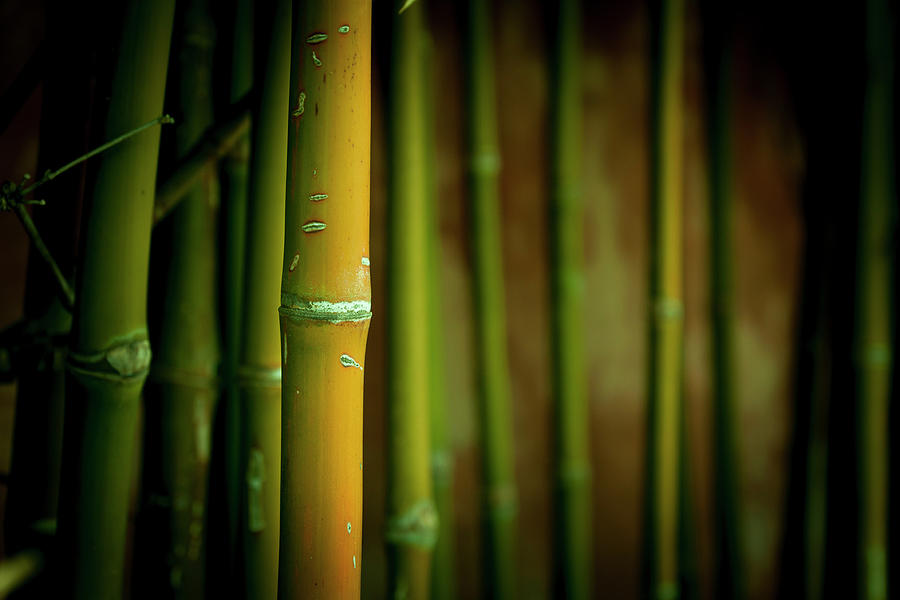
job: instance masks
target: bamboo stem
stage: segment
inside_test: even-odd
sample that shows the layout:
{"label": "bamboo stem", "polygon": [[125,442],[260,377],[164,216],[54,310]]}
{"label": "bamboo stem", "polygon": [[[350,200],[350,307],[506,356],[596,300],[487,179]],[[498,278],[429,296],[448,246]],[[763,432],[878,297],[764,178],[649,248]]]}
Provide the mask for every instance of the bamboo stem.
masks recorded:
{"label": "bamboo stem", "polygon": [[[58,543],[60,576],[56,578],[63,597],[113,599],[122,597],[129,490],[141,391],[151,357],[146,328],[146,301],[152,208],[159,142],[158,128],[119,145],[103,155],[93,192],[91,218],[86,220],[80,272],[80,283],[69,356]],[[175,2],[162,0],[153,2],[130,1],[127,6],[124,31],[114,74],[106,132],[118,132],[161,114]]]}
{"label": "bamboo stem", "polygon": [[[142,528],[137,534],[140,560],[136,561],[144,575],[135,588],[158,597],[201,598],[205,592],[205,535],[212,417],[219,393],[217,377],[220,358],[216,274],[218,185],[214,168],[207,168],[173,213],[168,238],[171,256],[166,272],[159,344],[145,393],[145,429]],[[182,155],[190,151],[213,121],[212,85],[214,32],[208,0],[190,0],[181,6],[178,19],[177,96],[185,121],[176,131],[176,152]]]}
{"label": "bamboo stem", "polygon": [[487,530],[485,538],[487,549],[485,554],[486,594],[491,598],[506,599],[517,597],[514,583],[516,546],[515,535],[517,504],[509,380],[507,361],[505,304],[503,280],[498,174],[500,166],[494,82],[493,31],[488,3],[477,0],[469,0],[468,5],[468,30],[465,50],[467,82],[467,148],[469,156],[469,186],[472,254],[477,376],[480,402],[483,452],[484,501]]}
{"label": "bamboo stem", "polygon": [[684,42],[684,0],[661,0],[655,31],[651,84],[651,216],[650,349],[648,413],[648,492],[650,519],[648,523],[650,598],[677,598],[680,594],[679,528],[681,467],[683,398],[682,393],[683,338],[682,205],[682,94]]}
{"label": "bamboo stem", "polygon": [[727,9],[712,1],[705,36],[707,91],[709,114],[707,130],[709,170],[710,291],[713,397],[713,442],[715,550],[714,565],[716,597],[740,600],[745,596],[741,556],[740,513],[740,496],[738,492],[739,465],[735,424],[734,321],[733,277],[734,268],[733,247],[733,192],[731,122],[732,76],[731,15]]}
{"label": "bamboo stem", "polygon": [[367,0],[297,1],[293,17],[285,236],[280,315],[283,348],[281,526],[279,558],[279,596],[290,598],[357,598],[360,592],[362,513],[362,399],[366,341],[371,313],[368,234],[369,210],[371,99],[371,3]]}
{"label": "bamboo stem", "polygon": [[590,417],[584,356],[584,325],[583,222],[581,190],[581,111],[580,60],[581,46],[580,23],[580,1],[564,0],[558,4],[554,69],[552,73],[550,131],[552,137],[550,163],[551,280],[552,286],[553,375],[555,404],[556,540],[555,567],[556,587],[561,597],[585,599],[592,597],[592,520],[589,430]]}
{"label": "bamboo stem", "polygon": [[245,598],[276,598],[278,583],[278,570],[281,443],[281,350],[277,309],[280,300],[281,262],[284,251],[285,188],[287,160],[288,100],[290,70],[291,0],[280,0],[267,10],[257,10],[256,51],[260,93],[255,107],[250,178],[247,235],[246,272],[242,325],[242,348],[237,376],[243,431],[239,461],[242,485],[240,523],[241,551]]}
{"label": "bamboo stem", "polygon": [[890,8],[886,0],[868,0],[867,5],[867,52],[868,74],[865,94],[863,124],[862,173],[858,247],[856,321],[854,347],[859,417],[859,444],[860,536],[858,554],[860,573],[860,597],[869,600],[889,598],[889,577],[886,566],[888,519],[888,404],[891,393],[892,337],[892,273],[893,269],[895,197],[893,131],[893,51]]}
{"label": "bamboo stem", "polygon": [[431,552],[438,534],[438,518],[433,499],[430,459],[429,428],[422,425],[429,422],[429,362],[424,361],[411,368],[410,357],[428,357],[428,330],[422,325],[428,323],[428,260],[427,239],[428,227],[426,159],[426,122],[423,47],[423,4],[412,5],[403,15],[395,13],[393,21],[390,102],[390,191],[388,229],[388,271],[390,275],[388,301],[388,393],[388,469],[389,479],[386,538],[389,545],[389,594],[393,597],[427,598],[429,592]]}

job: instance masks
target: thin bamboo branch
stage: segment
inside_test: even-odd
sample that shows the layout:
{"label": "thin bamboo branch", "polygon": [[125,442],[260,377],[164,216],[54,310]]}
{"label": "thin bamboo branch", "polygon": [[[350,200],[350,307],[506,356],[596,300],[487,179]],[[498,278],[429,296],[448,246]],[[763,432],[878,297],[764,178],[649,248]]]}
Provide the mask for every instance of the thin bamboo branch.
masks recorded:
{"label": "thin bamboo branch", "polygon": [[0,562],[0,598],[5,598],[11,593],[19,589],[42,571],[45,562],[43,553],[35,549],[22,551]]}

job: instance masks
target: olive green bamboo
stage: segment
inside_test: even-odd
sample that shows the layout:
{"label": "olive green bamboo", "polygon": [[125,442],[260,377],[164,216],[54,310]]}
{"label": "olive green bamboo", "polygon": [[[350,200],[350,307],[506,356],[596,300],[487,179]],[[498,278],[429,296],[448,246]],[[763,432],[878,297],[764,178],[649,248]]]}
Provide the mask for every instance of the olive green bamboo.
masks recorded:
{"label": "olive green bamboo", "polygon": [[[79,286],[69,353],[59,517],[57,577],[61,596],[96,600],[122,598],[128,500],[141,391],[151,356],[146,327],[147,274],[159,137],[159,129],[153,128],[104,153],[94,187],[83,236]],[[151,2],[130,1],[126,6],[125,23],[112,82],[110,106],[105,128],[109,138],[158,116],[162,109],[174,11],[173,0]]]}
{"label": "olive green bamboo", "polygon": [[[222,454],[224,459],[224,507],[227,518],[227,556],[230,562],[239,556],[240,499],[242,484],[240,461],[241,448],[241,413],[236,382],[236,371],[239,363],[241,350],[242,306],[244,296],[248,178],[250,151],[250,133],[245,131],[220,163],[222,171],[222,202],[224,247],[222,273],[223,354],[221,371],[225,387],[223,414],[224,425]],[[236,103],[251,90],[254,75],[253,20],[254,16],[253,3],[249,0],[238,0],[230,5],[234,12],[231,31],[230,84],[230,103]]]}
{"label": "olive green bamboo", "polygon": [[583,599],[592,598],[592,520],[589,427],[590,419],[585,365],[584,330],[583,215],[581,189],[581,87],[580,83],[581,23],[579,0],[562,0],[557,6],[554,66],[551,76],[550,151],[550,216],[553,356],[553,384],[555,408],[555,534],[557,550],[554,555],[555,586],[560,597]]}
{"label": "olive green bamboo", "polygon": [[358,598],[360,593],[362,514],[362,455],[363,373],[371,306],[369,263],[369,209],[371,102],[371,3],[367,0],[317,0],[295,3],[293,17],[288,152],[285,237],[280,314],[282,341],[282,452],[279,561],[279,596],[283,598]]}
{"label": "olive green bamboo", "polygon": [[515,572],[517,495],[516,490],[509,375],[507,361],[505,300],[504,296],[498,175],[500,166],[494,81],[495,77],[492,41],[495,37],[488,3],[478,0],[469,0],[464,69],[466,73],[467,150],[469,163],[469,196],[473,273],[476,360],[483,452],[484,503],[486,532],[485,573],[486,595],[503,600],[516,597]]}
{"label": "olive green bamboo", "polygon": [[[145,395],[145,432],[142,525],[137,534],[139,576],[136,589],[159,597],[202,598],[205,592],[205,528],[212,413],[219,394],[217,375],[220,357],[217,311],[216,263],[218,184],[214,168],[207,170],[173,213],[168,232],[169,254],[161,290],[164,294],[159,342]],[[177,97],[184,119],[176,130],[176,150],[181,156],[190,150],[213,121],[212,78],[214,31],[207,0],[191,0],[180,6],[178,24]]]}
{"label": "olive green bamboo", "polygon": [[890,7],[887,0],[869,0],[867,4],[866,29],[867,75],[864,99],[861,196],[859,210],[859,232],[857,252],[856,319],[854,346],[859,424],[858,444],[860,507],[858,560],[860,576],[859,597],[868,600],[889,598],[891,587],[886,563],[889,510],[888,498],[889,406],[893,342],[892,335],[892,274],[893,270],[895,198],[893,130],[893,50]]}
{"label": "olive green bamboo", "polygon": [[706,33],[708,118],[709,204],[710,309],[712,354],[713,408],[714,527],[715,544],[714,561],[716,598],[739,600],[745,596],[742,567],[738,481],[739,466],[734,418],[736,414],[734,350],[733,247],[733,194],[731,120],[732,50],[730,40],[730,14],[721,9],[712,11],[718,18],[709,20]]}
{"label": "olive green bamboo", "polygon": [[425,162],[427,223],[426,242],[427,246],[428,326],[429,412],[432,478],[434,499],[438,515],[438,537],[433,551],[430,598],[434,600],[449,600],[456,598],[454,536],[453,482],[454,476],[454,458],[450,430],[444,361],[444,346],[441,277],[442,272],[439,195],[437,178],[436,119],[436,99],[439,92],[435,85],[434,71],[431,67],[434,56],[433,39],[429,36],[423,43],[426,60],[423,78],[426,92],[425,108],[426,114],[425,129],[426,133]]}
{"label": "olive green bamboo", "polygon": [[654,24],[653,52],[651,70],[651,192],[650,205],[651,223],[650,338],[649,357],[647,487],[648,514],[647,531],[648,570],[646,582],[650,598],[677,598],[680,594],[679,520],[682,513],[680,488],[682,475],[683,398],[682,393],[683,342],[682,141],[682,101],[684,22],[684,0],[661,0]]}
{"label": "olive green bamboo", "polygon": [[248,211],[246,261],[240,362],[237,372],[237,382],[240,393],[242,436],[239,461],[242,487],[240,519],[241,560],[244,576],[244,598],[274,599],[277,595],[281,445],[281,360],[279,326],[277,314],[280,299],[281,261],[284,250],[285,187],[287,156],[287,121],[290,66],[291,0],[279,0],[257,8],[255,45],[258,92],[254,115]]}
{"label": "olive green bamboo", "polygon": [[438,532],[438,516],[434,505],[430,462],[429,419],[429,361],[416,361],[417,366],[411,369],[411,357],[428,357],[428,217],[426,103],[424,48],[424,6],[420,1],[393,18],[390,100],[388,259],[389,286],[388,299],[388,467],[389,480],[386,537],[389,545],[389,594],[393,597],[427,598],[429,592],[431,554]]}

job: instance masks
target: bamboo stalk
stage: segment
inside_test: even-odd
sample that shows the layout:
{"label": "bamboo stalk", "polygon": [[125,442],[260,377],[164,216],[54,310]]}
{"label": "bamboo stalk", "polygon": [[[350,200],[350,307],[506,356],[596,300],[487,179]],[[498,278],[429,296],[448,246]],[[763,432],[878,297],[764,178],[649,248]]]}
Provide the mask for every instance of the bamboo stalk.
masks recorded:
{"label": "bamboo stalk", "polygon": [[360,594],[362,491],[362,401],[365,346],[371,314],[368,254],[371,100],[371,3],[367,0],[296,2],[293,20],[285,238],[280,315],[283,348],[281,526],[279,558],[279,595],[286,598],[356,598]]}
{"label": "bamboo stalk", "polygon": [[713,555],[716,597],[740,600],[745,596],[743,570],[741,561],[740,498],[738,491],[739,464],[734,422],[736,412],[734,360],[733,237],[733,193],[731,119],[732,78],[731,15],[726,7],[710,2],[705,38],[707,93],[709,112],[707,131],[709,169],[710,291],[713,397],[713,444],[715,551]]}
{"label": "bamboo stalk", "polygon": [[486,522],[485,584],[488,597],[504,599],[517,597],[514,583],[516,546],[515,535],[517,506],[512,425],[506,343],[506,318],[503,280],[498,175],[500,166],[494,82],[493,30],[488,3],[477,0],[469,0],[468,5],[468,29],[465,49],[467,84],[467,149],[469,156],[469,184],[473,279],[477,375],[483,447],[484,502]]}
{"label": "bamboo stalk", "polygon": [[[122,597],[128,498],[141,389],[148,370],[151,355],[146,328],[147,273],[159,137],[159,129],[153,129],[108,151],[102,158],[83,235],[79,288],[69,355],[58,538],[60,592],[68,598],[113,599]],[[116,134],[161,114],[174,12],[173,0],[154,2],[129,2],[111,92],[111,102],[106,124],[107,134]]]}
{"label": "bamboo stalk", "polygon": [[[202,598],[205,592],[205,526],[212,413],[219,394],[217,372],[220,359],[220,348],[217,313],[216,260],[218,189],[215,170],[209,167],[173,213],[170,224],[170,256],[165,275],[165,288],[159,344],[145,394],[145,429],[142,526],[137,535],[139,576],[136,589],[159,597]],[[178,101],[185,120],[176,131],[176,151],[182,155],[189,151],[213,122],[212,81],[214,31],[207,0],[190,0],[180,7],[178,22]]]}
{"label": "bamboo stalk", "polygon": [[556,589],[561,597],[586,599],[592,597],[592,520],[589,427],[590,419],[584,358],[584,325],[583,222],[581,188],[581,114],[580,55],[581,51],[580,18],[581,7],[579,0],[563,0],[558,4],[554,64],[551,87],[550,216],[553,354],[553,378],[555,405],[555,459],[556,481],[555,534],[556,539],[555,566]]}
{"label": "bamboo stalk", "polygon": [[[221,370],[225,386],[223,413],[224,429],[222,454],[224,461],[223,481],[225,496],[223,505],[226,522],[226,556],[233,575],[239,563],[240,549],[241,498],[244,481],[241,462],[241,430],[242,412],[237,381],[237,372],[241,354],[242,307],[245,288],[245,266],[250,149],[250,130],[239,138],[220,164],[223,184],[222,194],[224,247],[222,273],[223,357]],[[231,21],[230,102],[235,103],[252,91],[254,72],[254,8],[251,0],[238,0],[228,4],[234,14]],[[235,576],[220,591],[226,593],[239,582]]]}
{"label": "bamboo stalk", "polygon": [[860,535],[858,553],[860,575],[859,597],[869,600],[889,598],[890,582],[886,566],[888,520],[889,516],[888,499],[888,404],[891,392],[892,338],[892,273],[893,269],[895,197],[893,131],[893,46],[891,36],[891,11],[886,0],[868,0],[866,15],[866,43],[868,74],[866,82],[863,121],[862,174],[858,246],[857,250],[856,321],[854,346],[859,417],[859,445]]}
{"label": "bamboo stalk", "polygon": [[427,231],[426,236],[428,303],[428,326],[429,412],[432,480],[435,505],[438,515],[438,536],[433,552],[430,596],[431,600],[449,600],[456,598],[455,569],[453,488],[454,470],[454,456],[450,432],[444,361],[444,322],[442,306],[441,275],[442,271],[439,197],[436,171],[437,159],[435,130],[436,120],[436,93],[433,65],[434,47],[429,35],[423,52],[427,59],[423,76],[426,99],[425,105],[426,119],[425,175],[427,184]]}
{"label": "bamboo stalk", "polygon": [[393,597],[427,598],[429,592],[431,552],[438,534],[438,516],[434,505],[430,461],[429,421],[429,361],[420,361],[412,368],[410,357],[428,357],[429,332],[424,325],[428,323],[428,209],[425,89],[422,85],[425,73],[423,50],[424,23],[422,2],[394,16],[393,22],[390,92],[390,172],[388,234],[388,271],[390,275],[388,301],[388,440],[388,473],[389,477],[386,538],[389,545],[389,594]]}
{"label": "bamboo stalk", "polygon": [[680,594],[679,526],[680,504],[682,411],[683,320],[682,223],[682,102],[684,19],[684,0],[662,0],[654,24],[654,45],[651,71],[651,238],[650,325],[648,421],[648,508],[649,596],[655,598],[677,598]]}
{"label": "bamboo stalk", "polygon": [[250,169],[245,290],[243,305],[243,341],[237,379],[240,396],[242,436],[239,464],[242,477],[241,511],[239,517],[245,598],[275,598],[277,594],[278,569],[281,444],[281,352],[277,309],[280,300],[281,262],[284,250],[285,188],[287,158],[288,100],[290,70],[291,0],[280,0],[267,11],[257,10],[256,54],[258,58],[259,96],[254,111],[253,148]]}

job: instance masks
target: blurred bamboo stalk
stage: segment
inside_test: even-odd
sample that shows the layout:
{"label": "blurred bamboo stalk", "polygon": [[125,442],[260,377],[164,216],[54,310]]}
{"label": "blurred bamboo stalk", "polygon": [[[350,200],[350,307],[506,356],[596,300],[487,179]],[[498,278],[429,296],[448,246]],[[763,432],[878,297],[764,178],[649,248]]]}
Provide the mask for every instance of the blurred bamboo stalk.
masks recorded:
{"label": "blurred bamboo stalk", "polygon": [[[140,395],[151,357],[146,327],[147,276],[159,137],[156,127],[106,152],[102,157],[85,226],[80,261],[80,282],[69,355],[58,535],[59,575],[56,579],[62,596],[95,600],[122,598],[127,517]],[[116,135],[161,114],[174,13],[174,0],[132,1],[127,4],[125,22],[111,92],[111,101],[105,129],[108,136]]]}
{"label": "blurred bamboo stalk", "polygon": [[[428,228],[427,123],[424,49],[425,26],[423,2],[419,2],[393,17],[390,86],[390,103],[388,255],[389,290],[388,299],[388,471],[389,478],[386,539],[389,545],[389,596],[394,597],[427,598],[429,594],[431,557],[438,533],[438,517],[434,503],[431,466],[430,427],[429,408],[430,360],[418,361],[415,368],[411,368],[410,357],[429,357],[428,266]],[[402,8],[401,3],[395,3],[395,9]]]}
{"label": "blurred bamboo stalk", "polygon": [[858,455],[860,504],[859,541],[860,597],[867,600],[886,599],[891,592],[887,568],[888,494],[889,406],[893,344],[892,335],[892,285],[895,236],[895,197],[893,127],[893,45],[891,37],[891,12],[887,0],[868,0],[866,11],[866,42],[867,74],[864,101],[862,148],[861,191],[857,253],[856,315],[854,351],[859,419]]}
{"label": "blurred bamboo stalk", "polygon": [[244,598],[274,599],[277,595],[278,580],[279,519],[281,450],[281,357],[278,313],[284,244],[285,193],[288,123],[287,119],[291,48],[291,0],[279,0],[256,8],[255,48],[258,95],[255,106],[250,173],[246,258],[240,362],[236,373],[240,399],[241,444],[238,462],[241,476],[240,553],[244,576]]}
{"label": "blurred bamboo stalk", "polygon": [[[164,277],[165,287],[159,343],[145,395],[145,441],[141,527],[137,533],[139,576],[136,589],[159,597],[202,598],[205,593],[205,533],[212,413],[219,394],[217,372],[220,360],[220,345],[217,312],[216,261],[218,186],[215,169],[210,166],[174,211],[170,223],[170,256]],[[208,0],[190,0],[179,7],[178,30],[178,101],[184,119],[176,130],[176,152],[182,156],[192,148],[213,121],[212,82],[215,33]]]}
{"label": "blurred bamboo stalk", "polygon": [[576,599],[592,598],[592,519],[589,426],[590,422],[585,365],[584,330],[583,215],[581,188],[581,31],[581,6],[579,0],[563,0],[557,4],[557,19],[551,89],[550,131],[551,139],[550,172],[550,215],[553,355],[553,383],[555,407],[555,539],[554,566],[555,588],[561,597]]}
{"label": "blurred bamboo stalk", "polygon": [[[250,155],[250,131],[244,131],[220,163],[222,186],[222,225],[224,240],[222,279],[223,352],[221,370],[224,386],[222,413],[224,423],[222,456],[224,460],[224,511],[227,521],[227,560],[236,567],[240,563],[231,563],[240,556],[239,537],[242,481],[241,458],[241,411],[236,376],[241,354],[242,309],[245,287],[245,260],[247,231],[248,179]],[[230,38],[231,43],[229,100],[232,105],[250,92],[254,82],[254,8],[252,0],[236,0],[228,4],[232,11]]]}
{"label": "blurred bamboo stalk", "polygon": [[502,600],[516,598],[515,578],[517,501],[509,377],[507,361],[505,304],[502,263],[501,220],[498,185],[500,162],[497,127],[493,48],[494,32],[489,3],[478,0],[468,0],[468,27],[464,49],[466,81],[467,150],[469,163],[469,198],[473,268],[473,311],[475,319],[475,350],[483,450],[483,480],[486,534],[485,572],[486,596]]}
{"label": "blurred bamboo stalk", "polygon": [[360,593],[362,514],[362,400],[366,342],[371,314],[369,243],[372,3],[368,0],[316,0],[294,3],[292,42],[285,239],[280,314],[282,341],[282,464],[279,560],[279,596],[287,598],[358,598]]}
{"label": "blurred bamboo stalk", "polygon": [[443,271],[440,225],[440,199],[437,180],[436,99],[439,92],[435,85],[433,62],[435,52],[432,37],[428,35],[423,39],[425,106],[425,162],[427,226],[426,236],[428,303],[428,327],[429,413],[432,481],[435,506],[438,514],[438,537],[433,550],[430,591],[430,600],[451,600],[456,598],[456,586],[453,495],[454,457],[450,430],[444,361],[444,316],[442,302],[441,275]]}
{"label": "blurred bamboo stalk", "polygon": [[684,0],[661,0],[655,20],[651,72],[651,216],[650,349],[648,415],[648,505],[649,598],[679,598],[680,590],[679,532],[681,470],[683,394],[682,389],[683,343],[682,200],[682,95],[684,48]]}
{"label": "blurred bamboo stalk", "polygon": [[716,598],[740,600],[745,597],[741,550],[739,477],[740,469],[735,423],[736,413],[734,339],[734,307],[733,284],[734,271],[733,172],[733,153],[731,120],[732,100],[732,15],[727,5],[714,1],[707,3],[709,12],[704,33],[708,116],[707,141],[709,167],[709,207],[710,309],[712,344],[714,520],[714,586]]}

